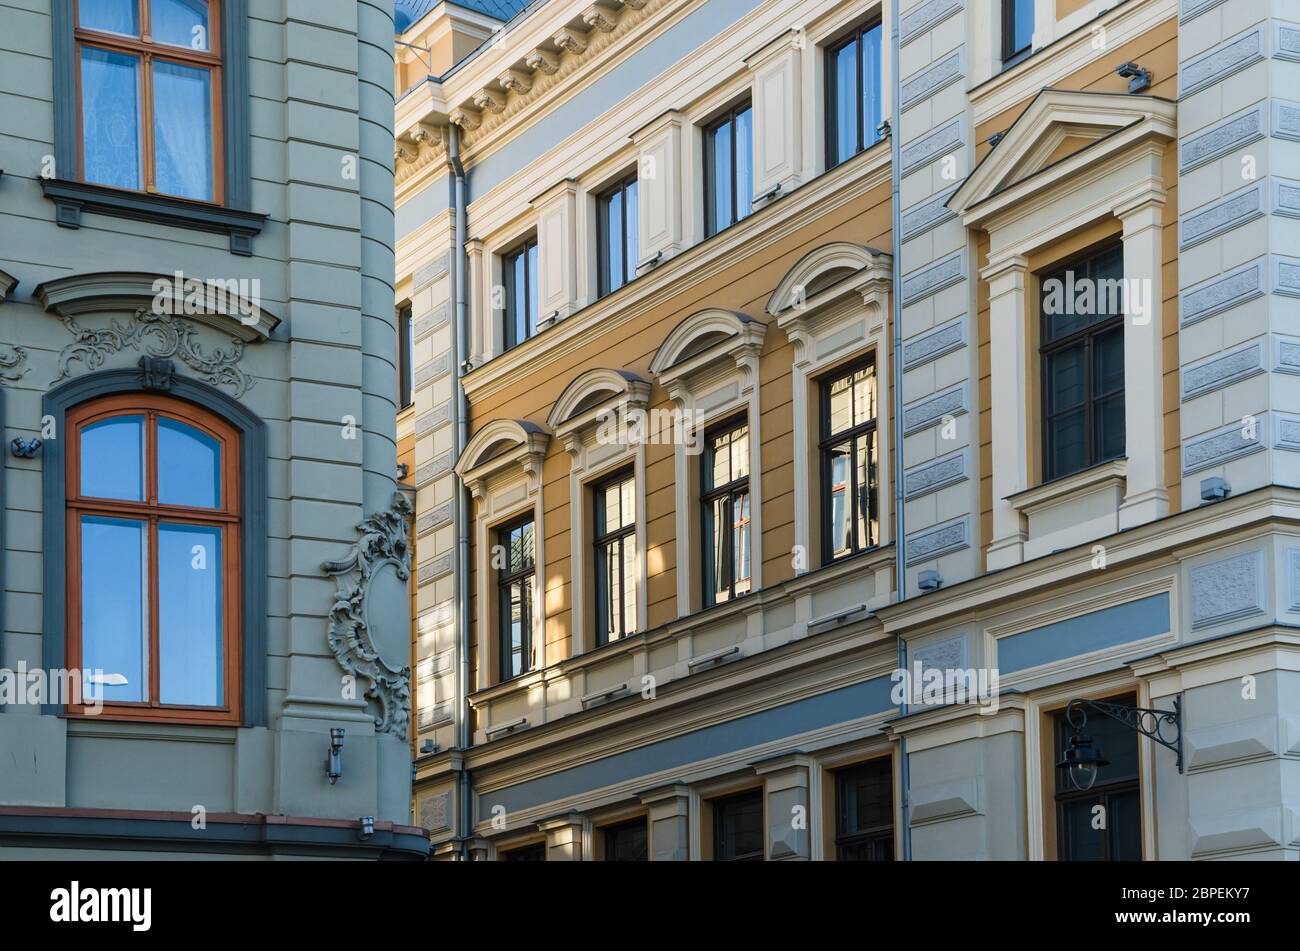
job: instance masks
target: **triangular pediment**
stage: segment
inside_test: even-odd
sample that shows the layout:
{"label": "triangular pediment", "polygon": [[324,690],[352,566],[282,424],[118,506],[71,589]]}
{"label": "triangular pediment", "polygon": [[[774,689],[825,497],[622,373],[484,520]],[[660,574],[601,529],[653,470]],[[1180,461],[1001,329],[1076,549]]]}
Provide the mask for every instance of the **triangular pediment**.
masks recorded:
{"label": "triangular pediment", "polygon": [[949,200],[948,205],[963,216],[991,198],[1013,191],[1021,191],[1041,178],[1046,183],[1050,170],[1080,169],[1104,160],[1131,142],[1134,136],[1153,135],[1168,139],[1176,138],[1176,104],[1170,100],[1149,96],[1076,91],[1048,88],[1041,91]]}

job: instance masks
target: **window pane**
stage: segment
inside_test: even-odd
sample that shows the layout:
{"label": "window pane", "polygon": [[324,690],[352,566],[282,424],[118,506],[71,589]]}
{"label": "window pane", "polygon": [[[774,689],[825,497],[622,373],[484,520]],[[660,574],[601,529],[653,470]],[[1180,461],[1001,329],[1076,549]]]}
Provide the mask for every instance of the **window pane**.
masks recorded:
{"label": "window pane", "polygon": [[194,706],[220,706],[224,704],[224,665],[222,583],[222,540],[220,527],[161,523],[158,532],[159,686],[161,703]]}
{"label": "window pane", "polygon": [[845,836],[893,825],[892,790],[892,768],[890,759],[881,759],[839,772],[837,779],[839,801],[837,835]]}
{"label": "window pane", "polygon": [[1049,356],[1048,362],[1049,392],[1049,412],[1054,414],[1080,405],[1086,400],[1086,349],[1082,344]]}
{"label": "window pane", "polygon": [[1140,861],[1142,857],[1141,850],[1141,828],[1139,795],[1137,789],[1107,796],[1107,812],[1110,852],[1109,857],[1111,861]]}
{"label": "window pane", "polygon": [[139,501],[144,500],[144,416],[120,416],[95,423],[82,429],[80,437],[80,471],[81,495],[87,497]]}
{"label": "window pane", "polygon": [[606,220],[604,230],[608,243],[606,250],[607,270],[605,277],[607,291],[612,291],[622,286],[624,270],[623,220],[622,213],[622,191],[616,191],[608,196],[604,204]]}
{"label": "window pane", "polygon": [[877,26],[864,33],[860,41],[862,45],[861,72],[863,140],[866,145],[874,144],[879,138],[878,127],[882,119],[881,83],[883,74],[881,56],[882,26]]}
{"label": "window pane", "polygon": [[80,0],[77,7],[80,26],[87,29],[133,36],[139,36],[138,0]]}
{"label": "window pane", "polygon": [[830,542],[832,553],[837,556],[850,551],[852,546],[850,500],[850,469],[851,463],[850,444],[846,443],[830,449],[830,513]]}
{"label": "window pane", "polygon": [[87,47],[82,48],[82,121],[84,178],[89,182],[126,189],[141,189],[141,170],[139,60],[135,56]]}
{"label": "window pane", "polygon": [[733,504],[734,524],[733,522],[734,580],[737,595],[747,593],[751,590],[750,527],[750,498],[747,492],[735,497]]}
{"label": "window pane", "polygon": [[101,681],[98,694],[107,702],[139,702],[147,700],[147,649],[148,560],[146,523],[129,520],[84,516],[81,523],[81,589],[82,667],[89,672],[101,672],[109,682]]}
{"label": "window pane", "polygon": [[1124,390],[1124,363],[1123,332],[1122,327],[1094,338],[1094,395],[1104,395]]}
{"label": "window pane", "polygon": [[762,794],[747,794],[715,802],[715,861],[729,861],[741,858],[762,859],[764,850],[764,810]]}
{"label": "window pane", "polygon": [[648,822],[645,818],[605,830],[605,861],[648,861]]}
{"label": "window pane", "polygon": [[210,70],[155,59],[153,68],[154,82],[154,139],[156,188],[165,194],[201,200],[212,200],[214,196],[213,136],[211,81]]}
{"label": "window pane", "polygon": [[1055,418],[1049,424],[1049,462],[1051,467],[1046,478],[1056,478],[1084,468],[1087,464],[1087,440],[1084,414],[1081,409]]}
{"label": "window pane", "polygon": [[220,506],[220,481],[221,451],[219,442],[205,433],[184,423],[161,416],[158,422],[158,493],[160,503],[167,504],[211,508]]}
{"label": "window pane", "polygon": [[752,211],[752,109],[747,107],[735,117],[735,144],[736,158],[735,162],[736,174],[735,190],[736,220],[740,220],[748,216]]}
{"label": "window pane", "polygon": [[504,673],[508,677],[518,676],[529,669],[528,645],[532,594],[532,577],[526,576],[508,585],[506,592],[505,614],[502,620],[507,650]]}
{"label": "window pane", "polygon": [[185,47],[196,51],[207,51],[211,49],[209,14],[207,0],[151,0],[150,16],[152,37],[156,42]]}
{"label": "window pane", "polygon": [[1102,401],[1095,407],[1094,420],[1096,429],[1095,440],[1098,455],[1095,461],[1099,462],[1119,457],[1125,453],[1126,444],[1124,399],[1122,394]]}
{"label": "window pane", "polygon": [[731,433],[729,432],[713,437],[710,455],[712,460],[708,471],[709,481],[708,488],[716,488],[728,484],[731,480],[731,455],[730,451]]}
{"label": "window pane", "polygon": [[637,547],[635,535],[627,535],[621,541],[623,587],[622,591],[620,632],[624,637],[637,631],[636,609],[637,605]]}
{"label": "window pane", "polygon": [[531,568],[534,564],[534,527],[531,521],[510,530],[509,534],[507,558],[507,572],[512,573]]}
{"label": "window pane", "polygon": [[1034,12],[1035,0],[1008,0],[1012,3],[1014,21],[1012,51],[1018,52],[1031,46],[1034,27]]}
{"label": "window pane", "polygon": [[851,380],[848,376],[832,382],[829,388],[829,433],[833,434],[851,428],[853,424],[853,399],[851,391]]}
{"label": "window pane", "polygon": [[734,158],[732,152],[732,124],[729,119],[715,127],[711,134],[713,141],[713,172],[714,186],[712,193],[712,212],[716,230],[721,230],[733,223],[732,190],[732,171]]}
{"label": "window pane", "polygon": [[876,434],[872,432],[855,440],[856,472],[856,481],[858,496],[856,501],[857,537],[858,545],[863,548],[874,546],[878,537],[878,524],[873,512],[872,499],[876,490],[877,467],[876,456]]}
{"label": "window pane", "polygon": [[874,372],[874,366],[862,368],[853,375],[853,423],[857,425],[874,420],[876,415],[876,384]]}
{"label": "window pane", "polygon": [[619,571],[620,559],[620,547],[617,540],[602,546],[600,559],[603,571],[603,587],[606,594],[606,612],[603,622],[604,632],[609,640],[617,637],[622,593]]}
{"label": "window pane", "polygon": [[859,138],[858,115],[858,43],[855,38],[832,53],[830,67],[833,72],[834,101],[832,107],[834,111],[834,129],[833,154],[828,164],[836,164],[856,154]]}
{"label": "window pane", "polygon": [[731,452],[732,462],[732,479],[738,479],[749,476],[749,453],[748,430],[747,426],[742,426],[732,432]]}
{"label": "window pane", "polygon": [[539,321],[538,270],[538,246],[535,242],[528,246],[526,253],[527,275],[527,299],[526,322],[524,337],[531,337],[536,331]]}
{"label": "window pane", "polygon": [[711,569],[710,573],[713,596],[711,603],[722,603],[730,598],[727,543],[728,539],[729,505],[729,497],[723,496],[712,501],[710,510],[711,546],[710,551]]}
{"label": "window pane", "polygon": [[1063,804],[1060,809],[1063,842],[1062,857],[1073,861],[1101,861],[1105,859],[1105,833],[1092,827],[1094,807],[1103,804],[1100,795],[1085,799],[1073,800]]}
{"label": "window pane", "polygon": [[625,213],[626,223],[625,246],[625,280],[629,281],[636,277],[636,267],[639,260],[638,213],[638,184],[635,180],[626,185],[625,194]]}

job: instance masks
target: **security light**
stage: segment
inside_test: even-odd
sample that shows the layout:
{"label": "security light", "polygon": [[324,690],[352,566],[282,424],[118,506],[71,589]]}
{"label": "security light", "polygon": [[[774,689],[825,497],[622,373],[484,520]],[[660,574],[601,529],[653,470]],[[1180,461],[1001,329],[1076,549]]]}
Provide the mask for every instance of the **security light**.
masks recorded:
{"label": "security light", "polygon": [[326,774],[330,784],[334,786],[342,774],[341,753],[344,741],[345,733],[344,728],[335,727],[330,729],[330,744],[326,764]]}

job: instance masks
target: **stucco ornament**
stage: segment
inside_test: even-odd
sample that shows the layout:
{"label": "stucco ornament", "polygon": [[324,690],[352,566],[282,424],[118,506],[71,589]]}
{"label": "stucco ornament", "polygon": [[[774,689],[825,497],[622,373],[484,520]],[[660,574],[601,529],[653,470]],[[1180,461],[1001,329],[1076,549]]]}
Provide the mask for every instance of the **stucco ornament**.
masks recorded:
{"label": "stucco ornament", "polygon": [[15,382],[21,379],[28,371],[29,367],[25,366],[27,358],[27,352],[23,347],[6,345],[0,352],[0,381]]}
{"label": "stucco ornament", "polygon": [[60,318],[75,340],[61,351],[58,362],[59,374],[56,383],[71,376],[71,363],[79,361],[89,370],[100,369],[108,356],[130,348],[157,359],[176,358],[213,386],[227,385],[233,388],[235,397],[241,396],[253,386],[254,379],[237,366],[244,353],[244,341],[231,337],[230,346],[207,349],[197,340],[195,328],[189,323],[172,315],[140,308],[125,325],[113,317],[106,329],[83,329],[71,315]]}
{"label": "stucco ornament", "polygon": [[[410,714],[410,665],[394,666],[385,659],[377,638],[380,633],[372,628],[371,613],[377,609],[371,590],[381,578],[390,577],[405,585],[410,576],[410,557],[408,525],[414,511],[407,496],[399,492],[394,494],[390,509],[371,514],[356,527],[362,535],[345,558],[323,563],[323,570],[337,581],[336,599],[330,613],[329,644],[341,667],[349,674],[367,680],[366,696],[378,702],[380,710],[374,721],[377,731],[406,738]],[[397,632],[403,640],[409,637],[409,629]]]}

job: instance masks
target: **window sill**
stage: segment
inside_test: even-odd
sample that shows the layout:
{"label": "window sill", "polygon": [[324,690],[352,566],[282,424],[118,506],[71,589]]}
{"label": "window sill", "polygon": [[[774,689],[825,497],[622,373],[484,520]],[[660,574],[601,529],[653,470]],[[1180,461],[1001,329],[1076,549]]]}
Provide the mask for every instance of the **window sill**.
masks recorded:
{"label": "window sill", "polygon": [[231,253],[242,256],[252,256],[252,238],[261,232],[267,219],[267,215],[157,195],[131,192],[88,183],[58,179],[41,179],[44,196],[56,204],[56,223],[61,227],[76,229],[81,227],[81,215],[84,211],[181,228],[229,235]]}
{"label": "window sill", "polygon": [[1015,494],[1005,500],[1028,521],[1028,533],[1024,545],[1024,561],[1116,533],[1119,529],[1118,514],[1126,489],[1127,460],[1120,457]]}

